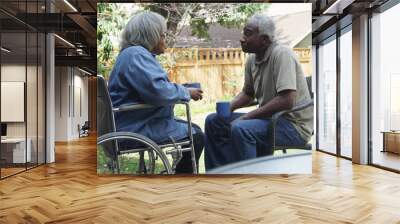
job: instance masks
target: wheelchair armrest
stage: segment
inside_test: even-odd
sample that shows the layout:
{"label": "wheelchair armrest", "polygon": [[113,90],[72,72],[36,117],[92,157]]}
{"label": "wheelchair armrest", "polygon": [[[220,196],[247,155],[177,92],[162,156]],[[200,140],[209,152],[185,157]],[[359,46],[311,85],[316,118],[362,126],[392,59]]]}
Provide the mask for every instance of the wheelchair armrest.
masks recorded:
{"label": "wheelchair armrest", "polygon": [[144,109],[155,108],[156,106],[148,104],[132,103],[134,104],[126,104],[122,105],[119,107],[115,107],[113,108],[113,112],[121,112],[128,111],[139,110]]}
{"label": "wheelchair armrest", "polygon": [[[158,106],[147,104],[133,103],[135,104],[126,104],[119,106],[121,107],[113,108],[113,112],[116,113],[116,112],[131,111],[144,109],[155,108]],[[174,105],[179,104],[185,105],[186,109],[186,116],[188,124],[189,135],[191,136],[191,141],[193,141],[192,136],[192,130],[191,115],[190,110],[189,101],[179,101],[175,103],[174,104]]]}
{"label": "wheelchair armrest", "polygon": [[[155,108],[159,106],[157,106],[148,104],[140,103],[134,103],[130,104],[124,104],[118,107],[114,107],[113,110],[113,112],[120,112],[129,111],[145,109]],[[188,105],[189,102],[182,101],[178,101],[178,102],[174,104],[183,104]]]}
{"label": "wheelchair armrest", "polygon": [[179,101],[174,104],[181,104],[187,106],[185,107],[189,106],[189,101]]}
{"label": "wheelchair armrest", "polygon": [[[131,111],[144,109],[155,108],[158,106],[147,104],[133,103],[135,104],[126,104],[122,105],[119,107],[113,108],[113,112],[115,113],[118,112]],[[189,102],[187,101],[179,101],[174,104],[174,105],[179,104],[185,105],[186,109],[186,114],[189,130],[191,130],[192,125],[191,124],[191,118]],[[188,132],[190,132],[189,134],[191,135],[191,131]]]}
{"label": "wheelchair armrest", "polygon": [[180,104],[185,105],[186,111],[186,115],[188,126],[189,134],[189,138],[190,136],[191,141],[193,141],[192,136],[192,126],[191,117],[190,106],[188,101],[179,101],[176,103],[174,104]]}
{"label": "wheelchair armrest", "polygon": [[314,104],[313,100],[310,100],[304,103],[300,103],[300,104],[293,107],[292,109],[288,110],[284,110],[276,113],[272,115],[271,119],[274,123],[275,122],[279,119],[278,118],[285,114],[287,114],[293,112],[300,111],[309,107],[313,106]]}
{"label": "wheelchair armrest", "polygon": [[186,110],[187,120],[189,122],[191,122],[191,117],[190,108],[189,101],[179,101],[175,103],[175,105],[178,104],[185,105]]}

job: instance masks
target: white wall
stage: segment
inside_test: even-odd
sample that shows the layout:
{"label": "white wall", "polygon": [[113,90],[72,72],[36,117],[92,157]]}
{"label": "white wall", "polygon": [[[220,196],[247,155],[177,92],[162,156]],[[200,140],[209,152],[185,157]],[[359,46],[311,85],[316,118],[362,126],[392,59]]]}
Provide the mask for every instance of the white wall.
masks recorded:
{"label": "white wall", "polygon": [[66,67],[56,67],[55,70],[55,141],[68,141],[68,102],[69,98],[68,93],[68,89],[70,81],[69,80],[70,78],[68,74],[69,69]]}
{"label": "white wall", "polygon": [[55,141],[70,141],[79,137],[78,128],[78,124],[83,125],[88,119],[88,81],[87,77],[84,77],[82,72],[75,68],[71,67],[56,67],[56,76],[55,107],[55,121],[56,126]]}

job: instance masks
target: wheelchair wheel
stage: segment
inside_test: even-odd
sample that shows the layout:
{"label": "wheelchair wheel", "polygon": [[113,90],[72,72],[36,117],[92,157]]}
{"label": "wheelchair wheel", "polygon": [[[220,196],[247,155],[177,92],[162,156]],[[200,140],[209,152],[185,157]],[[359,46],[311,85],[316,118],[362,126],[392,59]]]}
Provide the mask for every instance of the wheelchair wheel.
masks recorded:
{"label": "wheelchair wheel", "polygon": [[[125,132],[113,132],[100,136],[97,140],[97,144],[102,145],[104,144],[109,146],[112,145],[112,153],[107,153],[115,155],[113,161],[116,165],[117,173],[124,173],[125,170],[121,170],[122,164],[125,169],[127,168],[133,172],[131,173],[142,174],[154,174],[156,169],[155,162],[155,158],[159,158],[162,163],[163,169],[165,169],[167,174],[172,174],[173,172],[170,164],[167,157],[164,152],[160,149],[158,145],[151,140],[144,136],[135,133]],[[145,147],[140,147],[140,149],[132,149],[121,151],[119,151],[118,146],[115,142],[119,140],[124,140],[133,141],[141,143]],[[139,155],[138,162],[133,164],[128,160],[129,156],[124,155],[135,154],[134,156]],[[128,163],[125,165],[126,161]]]}

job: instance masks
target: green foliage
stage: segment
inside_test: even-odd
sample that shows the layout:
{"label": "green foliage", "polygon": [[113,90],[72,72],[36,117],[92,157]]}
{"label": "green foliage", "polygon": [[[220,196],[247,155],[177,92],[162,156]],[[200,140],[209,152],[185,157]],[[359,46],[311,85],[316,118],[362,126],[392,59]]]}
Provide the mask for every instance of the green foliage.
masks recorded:
{"label": "green foliage", "polygon": [[112,38],[117,39],[126,23],[129,15],[127,13],[121,6],[120,4],[110,3],[98,3],[97,7],[98,11],[97,18],[97,58],[97,64],[98,72],[103,75],[107,76],[111,69],[115,61],[116,55],[115,51],[116,51]]}
{"label": "green foliage", "polygon": [[269,7],[269,4],[261,3],[253,3],[251,4],[240,4],[233,8],[231,13],[228,11],[223,13],[218,17],[217,22],[218,23],[223,26],[230,28],[234,27],[239,28],[244,26],[247,19],[247,18],[256,13],[265,10]]}
{"label": "green foliage", "polygon": [[190,21],[191,30],[192,28],[191,34],[200,38],[204,38],[209,39],[210,37],[208,32],[209,26],[210,24],[206,22],[206,18],[195,18]]}

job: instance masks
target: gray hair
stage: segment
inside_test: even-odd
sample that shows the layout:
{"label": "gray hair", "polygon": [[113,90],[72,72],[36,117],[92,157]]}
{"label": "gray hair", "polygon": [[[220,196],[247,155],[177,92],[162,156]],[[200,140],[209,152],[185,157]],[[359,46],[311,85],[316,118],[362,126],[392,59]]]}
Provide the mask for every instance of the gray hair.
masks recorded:
{"label": "gray hair", "polygon": [[151,51],[159,42],[161,38],[161,35],[167,31],[166,21],[164,17],[156,13],[150,11],[146,11],[138,14],[132,17],[127,24],[122,32],[122,36],[120,44],[121,51],[124,49],[133,45],[139,45]]}
{"label": "gray hair", "polygon": [[274,21],[268,16],[264,14],[257,14],[252,16],[251,16],[248,21],[248,23],[250,23],[254,24],[258,27],[259,33],[260,35],[264,35],[268,36],[271,42],[274,42],[275,40],[275,30],[276,30]]}

